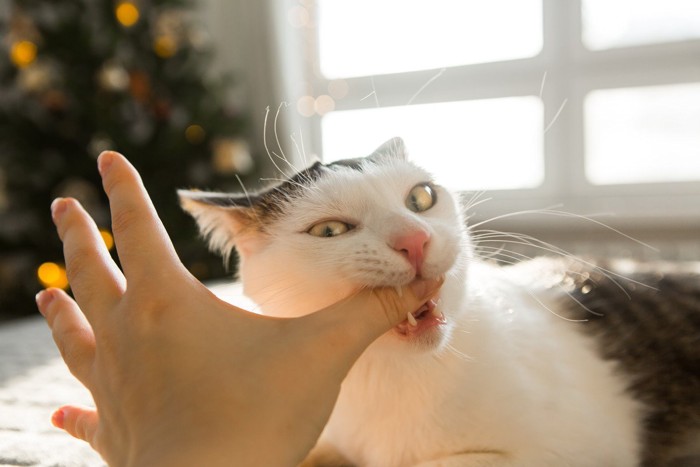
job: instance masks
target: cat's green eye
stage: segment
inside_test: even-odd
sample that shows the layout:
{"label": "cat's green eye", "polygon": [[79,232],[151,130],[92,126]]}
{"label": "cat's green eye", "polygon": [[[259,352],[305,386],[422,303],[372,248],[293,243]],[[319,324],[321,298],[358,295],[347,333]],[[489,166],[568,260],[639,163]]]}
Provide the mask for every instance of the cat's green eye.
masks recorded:
{"label": "cat's green eye", "polygon": [[309,234],[318,237],[334,237],[345,233],[354,228],[350,225],[341,221],[332,220],[320,222],[312,226],[308,231]]}
{"label": "cat's green eye", "polygon": [[427,184],[419,184],[412,188],[406,200],[406,205],[412,212],[422,212],[428,210],[435,204],[437,197],[433,188]]}

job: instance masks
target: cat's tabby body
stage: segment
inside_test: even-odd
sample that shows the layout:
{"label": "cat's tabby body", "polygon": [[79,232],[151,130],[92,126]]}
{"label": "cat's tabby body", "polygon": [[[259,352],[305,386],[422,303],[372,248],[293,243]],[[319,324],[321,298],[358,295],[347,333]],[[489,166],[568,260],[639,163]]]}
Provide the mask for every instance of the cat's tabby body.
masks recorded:
{"label": "cat's tabby body", "polygon": [[418,310],[407,310],[407,320],[377,340],[360,358],[345,381],[333,413],[318,445],[305,465],[410,466],[627,466],[700,465],[700,275],[694,273],[615,271],[616,265],[599,265],[573,258],[543,258],[504,268],[475,257],[473,241],[458,201],[426,172],[408,161],[402,141],[394,138],[368,157],[325,164],[317,163],[268,190],[249,196],[181,190],[182,206],[194,216],[211,246],[226,255],[237,249],[244,291],[268,314],[296,317],[319,309],[366,287],[406,285],[417,276],[446,278],[438,296]]}

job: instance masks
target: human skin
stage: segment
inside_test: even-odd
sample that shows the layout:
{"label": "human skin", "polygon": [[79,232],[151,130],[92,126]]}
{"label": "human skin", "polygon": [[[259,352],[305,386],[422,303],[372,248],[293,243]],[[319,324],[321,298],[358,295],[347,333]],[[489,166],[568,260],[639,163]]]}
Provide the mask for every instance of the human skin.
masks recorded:
{"label": "human skin", "polygon": [[60,289],[48,289],[37,294],[37,305],[49,324],[56,344],[71,372],[90,390],[97,409],[65,405],[55,412],[51,422],[77,438],[87,441],[112,466],[266,465],[297,466],[316,442],[333,408],[342,380],[366,346],[406,318],[406,310],[415,310],[437,293],[441,280],[415,280],[399,294],[394,288],[365,290],[327,308],[301,318],[281,319],[253,314],[220,300],[190,274],[180,262],[136,170],[121,154],[105,151],[97,162],[110,205],[113,231],[122,270],[112,260],[93,220],[75,199],[57,199],[52,205],[52,216],[63,245],[67,272],[74,299]]}

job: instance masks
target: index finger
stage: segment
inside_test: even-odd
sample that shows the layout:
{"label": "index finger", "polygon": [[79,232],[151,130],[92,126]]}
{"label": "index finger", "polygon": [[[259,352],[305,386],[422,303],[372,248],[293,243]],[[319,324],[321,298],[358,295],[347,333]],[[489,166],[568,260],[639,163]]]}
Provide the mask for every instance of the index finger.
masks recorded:
{"label": "index finger", "polygon": [[113,232],[118,253],[127,281],[131,277],[148,277],[163,270],[168,266],[181,265],[170,239],[157,213],[138,173],[125,157],[116,152],[108,151],[102,153],[98,159],[98,168],[102,177],[104,189],[109,199]]}

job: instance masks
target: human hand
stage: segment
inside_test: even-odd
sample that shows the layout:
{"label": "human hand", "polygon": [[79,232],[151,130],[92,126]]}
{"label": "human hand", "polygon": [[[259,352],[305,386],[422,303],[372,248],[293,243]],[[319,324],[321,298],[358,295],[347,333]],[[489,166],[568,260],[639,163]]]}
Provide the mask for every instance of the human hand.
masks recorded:
{"label": "human hand", "polygon": [[296,319],[280,319],[252,314],[219,300],[182,266],[135,169],[119,153],[107,152],[99,156],[98,165],[110,203],[113,230],[123,272],[113,262],[93,221],[75,199],[57,199],[52,205],[52,215],[64,247],[67,271],[75,300],[59,289],[50,289],[37,294],[37,304],[53,332],[54,339],[70,371],[91,391],[97,410],[66,405],[54,413],[53,424],[90,443],[110,465],[209,465],[297,465],[314,445],[331,412],[344,377],[365,348],[377,337],[405,319],[407,309],[415,309],[430,298],[440,286],[439,281],[415,281],[399,295],[394,289],[367,290],[316,313]]}

